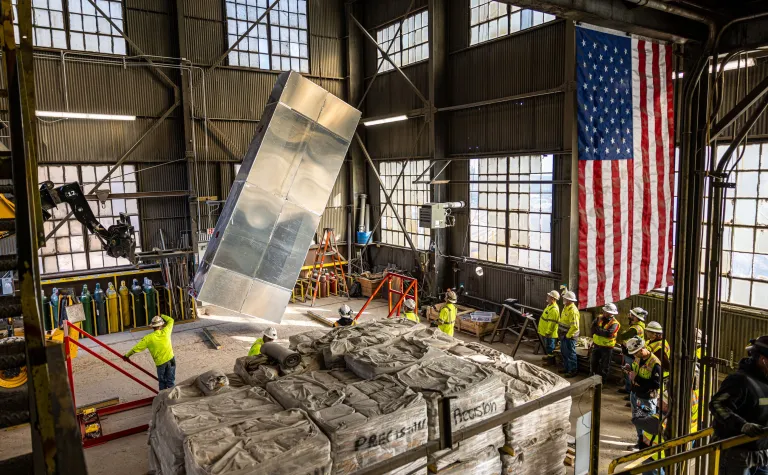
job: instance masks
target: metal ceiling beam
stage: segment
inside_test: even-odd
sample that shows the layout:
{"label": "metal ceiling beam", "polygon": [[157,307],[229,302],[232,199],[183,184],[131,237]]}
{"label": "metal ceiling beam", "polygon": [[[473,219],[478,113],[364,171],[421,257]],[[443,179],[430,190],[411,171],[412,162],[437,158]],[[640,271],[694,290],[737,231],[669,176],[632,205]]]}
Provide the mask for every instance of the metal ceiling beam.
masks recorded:
{"label": "metal ceiling beam", "polygon": [[719,136],[754,104],[768,91],[768,78],[763,80],[754,88],[718,122],[712,128],[709,139],[711,143]]}
{"label": "metal ceiling beam", "polygon": [[636,34],[670,41],[681,42],[692,40],[703,42],[707,37],[707,28],[697,21],[666,12],[632,5],[622,0],[501,0],[502,3],[506,3],[525,8],[529,8],[555,15],[559,17]]}

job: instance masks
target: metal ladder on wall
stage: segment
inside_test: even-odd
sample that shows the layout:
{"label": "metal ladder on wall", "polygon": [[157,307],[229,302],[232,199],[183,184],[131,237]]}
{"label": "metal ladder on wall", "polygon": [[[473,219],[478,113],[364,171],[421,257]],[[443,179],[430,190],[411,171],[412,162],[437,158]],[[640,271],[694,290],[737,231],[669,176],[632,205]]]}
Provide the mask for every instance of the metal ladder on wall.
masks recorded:
{"label": "metal ladder on wall", "polygon": [[7,27],[12,30],[0,32],[4,83],[3,97],[7,97],[9,117],[5,127],[10,132],[11,151],[0,149],[0,181],[14,183],[0,185],[0,193],[12,195],[15,202],[15,218],[0,219],[0,230],[16,236],[17,254],[0,256],[0,272],[16,270],[19,284],[16,294],[0,297],[0,319],[22,318],[24,338],[7,338],[0,341],[0,371],[26,371],[28,378],[26,384],[13,388],[0,388],[0,428],[30,423],[33,452],[0,461],[0,473],[87,474],[79,429],[66,377],[63,348],[60,344],[46,345],[41,315],[42,295],[39,270],[38,245],[44,238],[37,174],[35,95],[32,22],[32,0],[17,0],[20,45],[15,44],[13,28],[13,10],[11,0],[0,0],[0,28]]}
{"label": "metal ladder on wall", "polygon": [[342,293],[349,296],[345,273],[343,268],[342,257],[339,251],[333,228],[323,228],[323,238],[317,247],[310,275],[310,280],[311,284],[308,288],[312,293],[312,300],[311,304],[313,307],[321,284],[321,277],[325,267],[325,258],[329,257],[332,265],[333,271],[337,279],[337,294]]}

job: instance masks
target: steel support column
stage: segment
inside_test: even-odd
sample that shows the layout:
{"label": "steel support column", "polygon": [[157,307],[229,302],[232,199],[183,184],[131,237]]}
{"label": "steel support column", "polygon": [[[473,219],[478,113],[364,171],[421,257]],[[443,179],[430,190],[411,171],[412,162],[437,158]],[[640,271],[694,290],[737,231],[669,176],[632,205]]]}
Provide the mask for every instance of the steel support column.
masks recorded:
{"label": "steel support column", "polygon": [[[572,150],[571,155],[553,156],[554,168],[553,178],[557,181],[569,181],[571,185],[578,182],[578,138],[576,126],[576,112],[577,102],[575,88],[567,86],[576,84],[576,35],[575,24],[571,21],[567,21],[565,26],[564,103],[563,130],[563,148]],[[552,269],[558,271],[561,276],[561,283],[567,283],[569,289],[577,292],[584,289],[578,289],[578,229],[579,225],[578,216],[578,186],[571,186],[568,190],[552,187],[555,194],[553,216],[557,216],[553,224],[555,231],[553,245],[560,248],[559,270],[554,265]]]}
{"label": "steel support column", "polygon": [[[348,249],[349,272],[351,272],[352,251],[357,229],[357,198],[362,194],[367,194],[366,166],[364,157],[357,141],[353,141],[348,150],[348,184],[347,201],[349,206],[347,215],[348,223],[347,228],[351,234],[347,237]],[[364,81],[364,53],[363,49],[364,39],[360,31],[348,21],[345,22],[346,34],[347,99],[349,104],[357,104],[357,108],[361,110],[364,99],[363,89]],[[360,2],[348,1],[345,5],[345,16],[360,15],[364,6]],[[364,131],[361,127],[360,133],[364,135]]]}

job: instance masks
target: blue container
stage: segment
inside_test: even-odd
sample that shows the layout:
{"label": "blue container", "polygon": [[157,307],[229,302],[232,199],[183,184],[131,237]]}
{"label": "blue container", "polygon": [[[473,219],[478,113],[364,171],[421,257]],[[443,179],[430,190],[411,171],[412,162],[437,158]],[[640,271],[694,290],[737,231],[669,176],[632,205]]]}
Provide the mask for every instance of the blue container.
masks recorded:
{"label": "blue container", "polygon": [[360,244],[364,245],[371,241],[372,233],[373,232],[359,232],[358,230],[357,235],[357,243]]}

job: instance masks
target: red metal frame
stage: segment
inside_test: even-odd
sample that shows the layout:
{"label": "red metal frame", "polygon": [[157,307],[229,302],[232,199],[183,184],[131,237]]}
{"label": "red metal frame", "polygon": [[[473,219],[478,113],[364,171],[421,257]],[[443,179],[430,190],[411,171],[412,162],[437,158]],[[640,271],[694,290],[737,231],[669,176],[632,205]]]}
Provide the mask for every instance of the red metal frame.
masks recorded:
{"label": "red metal frame", "polygon": [[[73,329],[114,354],[122,358],[122,355],[87,332],[64,320],[64,339],[63,339],[67,370],[73,402],[75,404],[75,390],[72,366],[72,359],[70,353],[70,343],[90,354],[140,385],[148,389],[156,395],[158,391],[79,342],[69,337],[69,330]],[[83,438],[83,447],[87,448],[102,444],[119,438],[143,432],[148,429],[148,423],[143,425],[100,436],[96,438]],[[99,417],[117,413],[151,405],[155,396],[97,409],[96,412]],[[131,361],[127,362],[156,381],[157,377],[153,375],[143,368]],[[78,417],[80,422],[81,434],[85,434],[85,426],[80,415]]]}
{"label": "red metal frame", "polygon": [[[355,321],[362,315],[364,311],[381,289],[386,282],[388,286],[389,312],[386,318],[391,318],[393,314],[400,315],[400,310],[405,299],[409,298],[413,298],[416,303],[416,312],[418,312],[418,281],[416,278],[395,273],[387,272],[382,280],[355,317]],[[403,282],[404,286],[406,282],[410,282],[403,292],[392,288],[391,283],[393,277],[400,278]],[[392,299],[393,294],[401,296],[393,306]]]}

